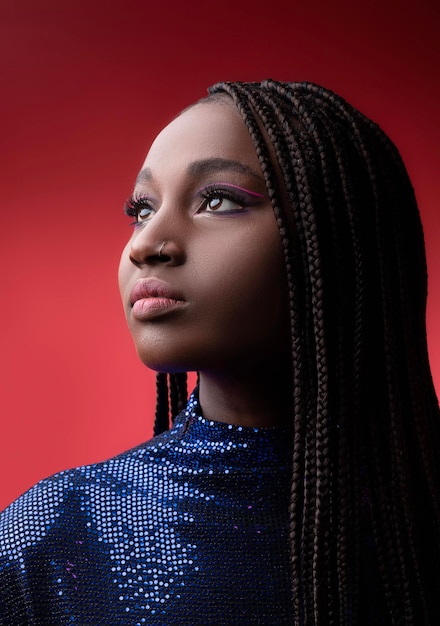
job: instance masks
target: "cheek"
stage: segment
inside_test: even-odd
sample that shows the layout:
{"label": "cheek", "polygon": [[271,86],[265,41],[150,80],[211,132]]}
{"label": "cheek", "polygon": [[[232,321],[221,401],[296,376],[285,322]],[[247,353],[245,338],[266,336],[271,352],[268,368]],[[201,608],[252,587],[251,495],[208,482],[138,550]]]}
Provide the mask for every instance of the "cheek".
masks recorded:
{"label": "cheek", "polygon": [[238,238],[231,237],[220,245],[213,243],[198,266],[196,285],[200,286],[199,293],[207,295],[204,305],[204,314],[210,325],[214,325],[220,340],[225,342],[229,336],[235,341],[257,342],[265,335],[277,334],[280,327],[284,327],[285,321],[288,317],[287,292],[282,250],[278,231],[273,232],[273,228],[262,233],[250,232]]}
{"label": "cheek", "polygon": [[220,286],[229,287],[238,299],[243,298],[250,299],[281,292],[284,287],[284,273],[282,249],[278,231],[274,230],[272,222],[269,222],[272,228],[260,230],[254,229],[230,241],[226,251],[223,243],[223,250],[217,255],[222,260],[213,268],[213,272],[218,271],[218,265],[221,266],[221,277]]}
{"label": "cheek", "polygon": [[123,299],[127,288],[127,284],[130,276],[132,268],[132,264],[130,261],[129,257],[130,241],[125,247],[122,252],[119,264],[118,273],[118,279],[119,291]]}

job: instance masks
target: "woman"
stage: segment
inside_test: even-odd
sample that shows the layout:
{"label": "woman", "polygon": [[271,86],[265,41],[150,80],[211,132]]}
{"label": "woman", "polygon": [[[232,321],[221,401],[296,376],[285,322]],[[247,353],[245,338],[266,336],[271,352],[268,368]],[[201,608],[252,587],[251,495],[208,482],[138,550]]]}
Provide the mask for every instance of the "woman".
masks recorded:
{"label": "woman", "polygon": [[[430,375],[425,332],[426,273],[422,230],[411,184],[395,147],[375,125],[333,93],[313,83],[218,83],[207,98],[179,114],[154,140],[126,207],[135,227],[121,258],[120,287],[128,323],[141,361],[158,372],[155,439],[106,462],[65,472],[41,482],[3,513],[0,591],[2,624],[57,624],[248,625],[439,624],[436,594],[440,588],[439,503],[439,410]],[[199,385],[186,407],[186,371],[199,371]],[[178,415],[169,430],[169,417]]]}

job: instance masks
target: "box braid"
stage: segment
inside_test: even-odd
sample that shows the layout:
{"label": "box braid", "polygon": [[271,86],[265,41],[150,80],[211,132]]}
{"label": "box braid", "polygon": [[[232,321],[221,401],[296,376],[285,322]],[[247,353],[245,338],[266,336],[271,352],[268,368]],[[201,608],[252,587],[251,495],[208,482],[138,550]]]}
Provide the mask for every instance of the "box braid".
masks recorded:
{"label": "box braid", "polygon": [[156,409],[154,427],[154,435],[157,435],[169,429],[170,423],[170,415],[174,417],[180,413],[186,406],[188,397],[187,388],[187,378],[186,373],[165,373],[161,372],[156,375]]}
{"label": "box braid", "polygon": [[[258,83],[217,83],[202,102],[223,101],[237,108],[254,142],[281,237],[289,298],[292,362],[292,381],[294,434],[291,497],[289,509],[294,626],[395,625],[415,626],[440,624],[440,611],[436,597],[440,589],[440,514],[439,464],[434,456],[440,445],[439,410],[430,372],[426,341],[425,314],[427,286],[423,233],[413,190],[397,149],[379,127],[331,91],[310,83],[281,83],[269,80]],[[159,374],[155,433],[167,429],[170,415],[183,408],[186,397],[186,374]]]}

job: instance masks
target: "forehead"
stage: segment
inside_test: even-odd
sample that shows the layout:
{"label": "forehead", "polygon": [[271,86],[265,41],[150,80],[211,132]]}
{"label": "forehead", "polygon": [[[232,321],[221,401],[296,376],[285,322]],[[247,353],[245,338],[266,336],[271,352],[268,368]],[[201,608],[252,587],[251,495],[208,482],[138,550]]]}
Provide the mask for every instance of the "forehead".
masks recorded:
{"label": "forehead", "polygon": [[177,162],[184,163],[202,159],[219,158],[229,159],[241,162],[260,171],[259,163],[252,140],[244,123],[237,112],[231,105],[216,102],[197,104],[186,110],[163,129],[152,143],[143,167],[155,168],[164,165],[170,166]]}

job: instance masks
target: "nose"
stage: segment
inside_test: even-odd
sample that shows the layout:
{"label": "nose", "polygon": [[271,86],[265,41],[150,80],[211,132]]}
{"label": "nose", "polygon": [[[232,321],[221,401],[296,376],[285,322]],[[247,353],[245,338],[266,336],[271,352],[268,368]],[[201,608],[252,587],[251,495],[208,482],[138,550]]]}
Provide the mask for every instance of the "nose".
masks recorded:
{"label": "nose", "polygon": [[[165,264],[170,265],[180,265],[184,263],[186,258],[185,249],[183,242],[183,229],[172,220],[160,219],[158,215],[152,219],[151,223],[142,224],[133,235],[129,251],[129,256],[130,260],[135,266],[140,267],[147,265]],[[159,219],[156,223],[153,220]]]}

